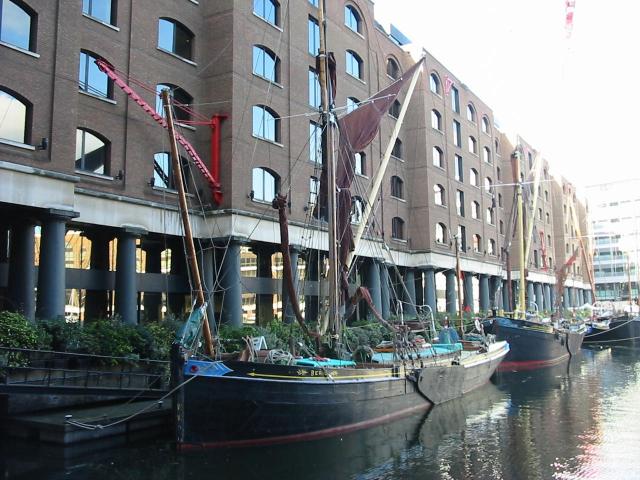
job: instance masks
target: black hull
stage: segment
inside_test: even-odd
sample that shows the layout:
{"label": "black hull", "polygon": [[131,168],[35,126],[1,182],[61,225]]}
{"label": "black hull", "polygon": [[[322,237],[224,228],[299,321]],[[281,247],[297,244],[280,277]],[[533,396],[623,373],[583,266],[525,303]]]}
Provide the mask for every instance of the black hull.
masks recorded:
{"label": "black hull", "polygon": [[[487,382],[508,350],[508,346],[504,345],[490,352],[461,360],[461,365],[438,365],[432,363],[425,365],[361,368],[326,368],[272,365],[248,362],[200,362],[190,359],[186,365],[174,359],[174,384],[184,383],[175,396],[177,441],[181,449],[273,444],[315,439],[338,435],[398,419],[420,411],[425,412],[434,404],[459,397]],[[420,383],[421,372],[437,372],[438,382],[430,378]],[[434,392],[440,392],[440,385],[445,387],[442,397],[433,399]],[[458,373],[458,381],[453,381],[454,371]],[[193,371],[195,365],[201,369]]]}
{"label": "black hull", "polygon": [[608,329],[603,329],[593,328],[591,332],[585,336],[585,343],[592,344],[610,345],[614,346],[617,345],[634,346],[632,347],[640,346],[640,317],[630,318],[625,316],[617,318],[611,320]]}
{"label": "black hull", "polygon": [[485,331],[495,334],[497,339],[507,341],[510,346],[510,350],[504,361],[498,367],[498,371],[525,370],[555,365],[567,360],[573,355],[577,354],[580,350],[585,332],[578,332],[555,329],[549,326],[543,327],[531,322],[516,320],[504,317],[496,317],[488,328],[485,322]]}

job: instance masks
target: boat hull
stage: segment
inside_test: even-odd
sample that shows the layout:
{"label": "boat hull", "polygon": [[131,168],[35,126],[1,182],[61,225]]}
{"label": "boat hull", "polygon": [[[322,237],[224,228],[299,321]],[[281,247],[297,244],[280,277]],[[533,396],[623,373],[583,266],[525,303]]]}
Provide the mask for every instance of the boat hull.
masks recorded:
{"label": "boat hull", "polygon": [[624,316],[611,319],[607,329],[594,327],[593,326],[591,332],[585,336],[585,343],[590,344],[610,345],[640,346],[640,317],[635,317],[631,318]]}
{"label": "boat hull", "polygon": [[494,317],[490,325],[485,322],[485,331],[495,334],[497,339],[507,341],[510,346],[510,350],[504,361],[498,367],[498,371],[521,370],[534,369],[558,364],[569,359],[571,355],[575,355],[579,352],[584,335],[584,331],[559,330],[549,326],[538,326],[531,322],[516,320],[505,317]]}

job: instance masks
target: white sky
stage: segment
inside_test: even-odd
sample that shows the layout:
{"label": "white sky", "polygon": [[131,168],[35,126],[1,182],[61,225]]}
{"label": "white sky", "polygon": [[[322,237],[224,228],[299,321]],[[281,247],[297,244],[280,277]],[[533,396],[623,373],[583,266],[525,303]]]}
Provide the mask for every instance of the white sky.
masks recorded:
{"label": "white sky", "polygon": [[640,177],[640,166],[636,141],[640,136],[640,57],[637,50],[640,46],[640,1],[576,0],[573,32],[568,40],[565,34],[565,1],[558,0],[375,0],[376,18],[384,24],[392,23],[416,44],[422,46],[439,60],[493,109],[495,117],[503,131],[519,133],[548,159],[554,172],[562,174],[580,187],[611,180]]}

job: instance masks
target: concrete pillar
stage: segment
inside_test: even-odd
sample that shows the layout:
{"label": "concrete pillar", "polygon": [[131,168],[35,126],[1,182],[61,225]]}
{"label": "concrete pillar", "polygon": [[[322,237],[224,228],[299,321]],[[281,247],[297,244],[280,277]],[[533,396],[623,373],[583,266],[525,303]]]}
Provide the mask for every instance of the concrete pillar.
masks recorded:
{"label": "concrete pillar", "polygon": [[547,311],[551,311],[553,307],[552,308],[551,295],[551,286],[547,283],[543,284],[543,309]]}
{"label": "concrete pillar", "polygon": [[503,280],[502,283],[502,307],[505,312],[507,312],[511,311],[511,301],[510,303],[508,284],[507,280]]}
{"label": "concrete pillar", "polygon": [[483,312],[487,312],[490,308],[490,297],[489,280],[489,276],[485,274],[479,274],[479,309]]}
{"label": "concrete pillar", "polygon": [[403,300],[403,310],[405,318],[416,318],[417,314],[416,309],[415,273],[413,268],[406,268],[404,274],[403,280],[404,284],[403,292],[402,296]]}
{"label": "concrete pillar", "polygon": [[563,292],[563,303],[562,301],[563,308],[567,309],[571,307],[570,300],[570,288],[568,287],[564,287]]}
{"label": "concrete pillar", "polygon": [[120,316],[123,323],[133,325],[137,325],[137,292],[136,269],[136,242],[137,234],[127,230],[122,230],[118,233],[117,240],[116,266],[115,283],[115,313]]}
{"label": "concrete pillar", "polygon": [[[172,242],[171,249],[170,274],[173,276],[180,276],[184,277],[186,272],[186,258],[182,239],[178,238]],[[175,315],[180,316],[184,314],[185,308],[185,294],[182,292],[167,292],[167,296],[168,310]]]}
{"label": "concrete pillar", "polygon": [[549,293],[550,299],[550,310],[554,311],[556,299],[556,294],[555,285],[550,285]]}
{"label": "concrete pillar", "polygon": [[538,282],[537,281],[534,285],[535,296],[535,300],[537,307],[539,311],[543,311],[544,310],[544,306],[543,291],[542,284]]}
{"label": "concrete pillar", "polygon": [[423,298],[425,304],[430,306],[434,315],[437,311],[436,291],[435,272],[434,268],[426,268],[424,271],[424,284],[423,282],[424,289]]}
{"label": "concrete pillar", "polygon": [[43,219],[42,224],[40,246],[40,257],[38,275],[38,289],[36,317],[43,319],[63,318],[65,314],[66,289],[65,262],[65,249],[66,217],[50,214]]}
{"label": "concrete pillar", "polygon": [[592,294],[591,290],[587,289],[585,291],[585,299],[586,303],[592,304],[594,303],[593,301]]}
{"label": "concrete pillar", "polygon": [[416,306],[424,306],[424,298],[423,273],[422,269],[414,269],[415,281],[415,290]]}
{"label": "concrete pillar", "polygon": [[22,313],[28,320],[35,320],[35,294],[34,287],[35,273],[34,222],[26,219],[22,221],[16,221],[11,230],[8,284],[8,292],[10,307],[14,310]]}
{"label": "concrete pillar", "polygon": [[[91,242],[90,255],[90,272],[93,277],[101,277],[106,278],[109,274],[109,243],[113,237],[105,230],[103,231],[88,231],[83,234]],[[84,321],[89,321],[107,318],[109,311],[109,299],[108,290],[102,290],[86,289],[85,298]]]}
{"label": "concrete pillar", "polygon": [[[283,312],[283,321],[286,323],[292,323],[296,321],[296,318],[285,282],[283,272],[282,290]],[[299,247],[291,245],[289,249],[290,255],[294,286],[297,294],[299,281],[297,264],[300,250]]]}
{"label": "concrete pillar", "polygon": [[374,307],[380,314],[382,310],[381,276],[380,273],[380,263],[377,259],[371,258],[367,258],[365,261],[365,283],[371,295]]}
{"label": "concrete pillar", "polygon": [[387,320],[389,319],[391,314],[390,309],[390,280],[389,276],[388,267],[386,264],[382,263],[380,266],[381,280],[381,313],[384,319]]}
{"label": "concrete pillar", "polygon": [[240,328],[243,324],[242,309],[241,262],[240,251],[241,244],[236,240],[232,240],[228,242],[222,265],[219,282],[222,292],[221,319],[223,323]]}
{"label": "concrete pillar", "polygon": [[463,281],[463,292],[464,290],[463,304],[464,310],[474,312],[473,284],[473,273],[469,272],[464,272]]}
{"label": "concrete pillar", "polygon": [[579,289],[579,300],[578,305],[581,306],[585,304],[585,290],[583,289]]}
{"label": "concrete pillar", "polygon": [[213,245],[208,241],[201,241],[197,245],[197,256],[201,277],[203,291],[205,299],[207,303],[207,317],[210,327],[210,331],[215,331],[215,325],[216,321],[215,314],[215,300],[214,296],[215,280],[214,270]]}
{"label": "concrete pillar", "polygon": [[[145,263],[145,273],[154,274],[161,274],[161,255],[163,247],[160,242],[145,241],[141,248],[146,252]],[[144,292],[144,297],[143,301],[145,318],[149,321],[158,321],[161,317],[161,292]]]}
{"label": "concrete pillar", "polygon": [[446,304],[446,311],[452,315],[456,315],[457,311],[456,290],[456,274],[454,270],[445,270],[446,286],[445,294]]}
{"label": "concrete pillar", "polygon": [[[265,280],[272,280],[272,256],[275,249],[265,246],[252,248],[257,258],[257,277],[266,284]],[[256,295],[256,321],[258,325],[265,326],[269,324],[274,318],[273,303],[273,298],[274,292],[270,293],[260,293]],[[311,269],[315,268],[314,261],[307,262],[307,270],[308,274],[312,274]],[[307,319],[309,319],[309,311],[312,303],[307,299]],[[317,302],[316,304],[316,317],[317,315]],[[314,274],[317,276],[317,269]]]}

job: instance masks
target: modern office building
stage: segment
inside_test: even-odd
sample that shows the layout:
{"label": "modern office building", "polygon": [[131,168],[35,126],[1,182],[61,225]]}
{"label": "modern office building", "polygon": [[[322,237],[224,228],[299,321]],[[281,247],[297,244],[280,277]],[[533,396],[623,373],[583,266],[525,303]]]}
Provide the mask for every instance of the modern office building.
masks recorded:
{"label": "modern office building", "polygon": [[[293,316],[286,295],[282,295],[280,241],[276,212],[269,204],[277,191],[288,194],[292,258],[298,266],[298,291],[309,318],[316,318],[327,239],[325,223],[314,215],[322,169],[320,99],[316,58],[319,45],[318,0],[279,3],[275,0],[115,0],[84,2],[2,0],[0,18],[0,306],[23,311],[29,318],[68,315],[73,305],[82,320],[117,314],[130,324],[187,310],[190,291],[166,133],[151,114],[162,111],[157,92],[168,87],[179,107],[174,111],[182,134],[212,171],[219,171],[220,190],[214,194],[187,151],[183,153],[194,226],[212,316],[233,324]],[[491,108],[433,56],[424,50],[425,63],[393,149],[390,163],[364,239],[352,280],[366,284],[383,315],[415,315],[416,305],[428,305],[434,310],[456,312],[455,244],[462,262],[464,306],[474,311],[503,306],[504,261],[510,192],[500,186],[515,146],[502,145]],[[337,62],[336,116],[340,117],[401,76],[419,59],[408,52],[408,39],[394,27],[386,31],[374,18],[374,3],[368,0],[327,2],[327,45]],[[382,121],[379,137],[356,157],[352,223],[362,222],[362,207],[406,97],[406,88]],[[544,231],[545,244],[533,249],[532,283],[552,284],[543,259],[560,261],[549,253],[552,228],[544,218],[551,211],[545,196],[538,232]],[[115,81],[96,66],[98,58],[113,66]],[[118,86],[121,80],[140,95],[136,101]]]}

